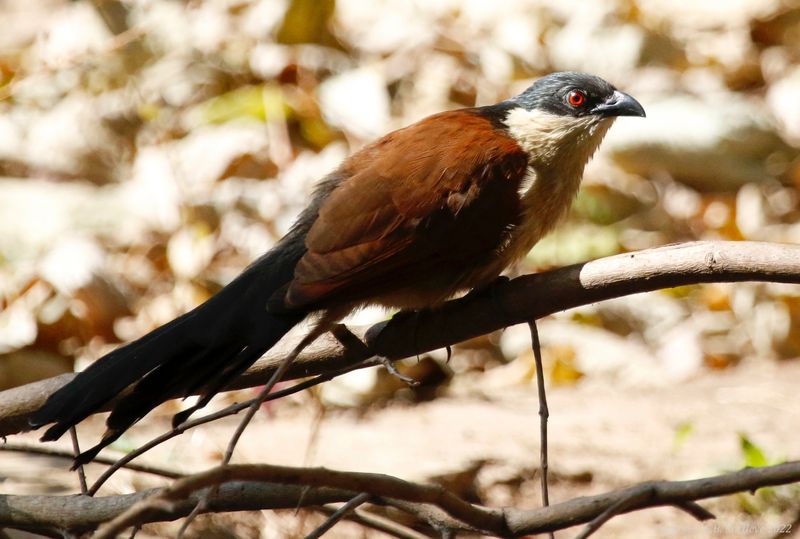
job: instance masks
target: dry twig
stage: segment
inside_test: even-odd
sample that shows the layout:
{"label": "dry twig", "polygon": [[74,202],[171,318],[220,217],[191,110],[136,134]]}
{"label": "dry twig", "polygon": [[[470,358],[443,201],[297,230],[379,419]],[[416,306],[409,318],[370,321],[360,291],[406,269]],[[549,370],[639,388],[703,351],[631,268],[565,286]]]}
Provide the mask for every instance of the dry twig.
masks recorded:
{"label": "dry twig", "polygon": [[[541,348],[536,320],[532,320],[529,324],[531,336],[531,342],[535,360],[539,406],[540,426],[540,464],[541,482],[542,502],[544,507],[549,506],[548,480],[548,472],[549,468],[548,459],[548,447],[547,426],[549,415],[549,411],[547,403],[545,385],[543,364],[541,354]],[[553,534],[550,532],[549,537],[553,539]]]}
{"label": "dry twig", "polygon": [[369,501],[372,495],[365,493],[360,493],[332,513],[326,521],[306,536],[306,539],[319,539],[337,523],[358,507]]}
{"label": "dry twig", "polygon": [[[504,537],[512,537],[558,530],[590,522],[607,511],[618,514],[655,506],[678,506],[699,519],[710,516],[692,501],[800,481],[800,462],[796,461],[763,468],[749,468],[727,474],[697,480],[648,482],[600,495],[578,498],[535,510],[507,509],[492,509],[468,504],[439,487],[410,483],[387,475],[335,471],[319,468],[297,468],[263,465],[231,465],[217,468],[179,480],[170,487],[152,492],[151,496],[126,505],[126,510],[98,530],[97,539],[113,537],[127,527],[155,520],[173,519],[188,513],[197,502],[187,503],[187,499],[197,500],[197,492],[214,485],[222,485],[220,492],[225,494],[227,485],[241,485],[240,480],[262,483],[247,483],[265,493],[273,489],[282,490],[275,483],[296,485],[297,490],[291,491],[293,498],[281,497],[280,507],[292,507],[291,502],[300,505],[319,505],[318,498],[328,492],[338,492],[340,502],[351,499],[359,492],[366,492],[392,505],[402,505],[401,500],[424,506],[433,505],[446,513],[429,512],[427,517],[441,529],[473,531]],[[208,510],[219,511],[221,507],[213,497]],[[0,509],[0,525],[5,516]],[[241,508],[254,509],[252,503]]]}
{"label": "dry twig", "polygon": [[[114,462],[95,482],[87,491],[90,496],[96,494],[100,487],[119,469],[123,467],[134,469],[132,465],[128,465],[131,461],[164,442],[179,435],[193,428],[237,413],[252,406],[256,399],[251,399],[244,402],[231,405],[217,412],[188,421],[176,426],[168,432],[160,435]],[[291,387],[271,393],[266,397],[265,402],[281,398],[304,390],[361,367],[359,365],[348,368],[320,375],[312,379],[298,383]],[[95,462],[101,462],[99,458],[95,458]]]}

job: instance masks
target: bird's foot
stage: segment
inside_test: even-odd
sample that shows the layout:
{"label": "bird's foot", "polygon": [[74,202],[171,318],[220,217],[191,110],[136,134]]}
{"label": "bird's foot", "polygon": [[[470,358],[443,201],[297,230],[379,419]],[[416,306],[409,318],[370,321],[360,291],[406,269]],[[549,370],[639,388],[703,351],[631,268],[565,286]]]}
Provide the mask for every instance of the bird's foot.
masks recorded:
{"label": "bird's foot", "polygon": [[[330,330],[332,335],[346,348],[361,347],[366,347],[366,344],[360,339],[344,324],[335,324]],[[394,365],[393,360],[382,356],[374,355],[372,360],[383,365],[388,372],[411,387],[416,387],[421,383],[417,380],[400,373]],[[415,316],[418,311],[402,311],[395,315],[410,316]],[[449,359],[449,346],[448,348],[448,361]]]}
{"label": "bird's foot", "polygon": [[388,373],[397,378],[406,384],[411,387],[416,387],[420,385],[420,381],[408,376],[404,375],[398,371],[391,359],[384,357],[378,357],[377,359],[381,362]]}

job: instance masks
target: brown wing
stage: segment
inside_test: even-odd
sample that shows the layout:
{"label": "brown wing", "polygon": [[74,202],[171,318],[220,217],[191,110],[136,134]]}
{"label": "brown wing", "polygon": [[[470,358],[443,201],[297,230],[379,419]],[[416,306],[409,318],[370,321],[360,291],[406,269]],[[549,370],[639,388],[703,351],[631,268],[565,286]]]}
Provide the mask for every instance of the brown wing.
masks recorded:
{"label": "brown wing", "polygon": [[361,302],[453,270],[454,265],[468,265],[481,256],[489,256],[502,244],[508,231],[519,219],[519,196],[517,190],[527,170],[527,158],[521,148],[474,108],[435,115],[407,128],[392,133],[350,157],[339,170],[344,179],[323,204],[306,238],[307,252],[299,262],[285,299],[288,307],[323,306],[332,301]]}

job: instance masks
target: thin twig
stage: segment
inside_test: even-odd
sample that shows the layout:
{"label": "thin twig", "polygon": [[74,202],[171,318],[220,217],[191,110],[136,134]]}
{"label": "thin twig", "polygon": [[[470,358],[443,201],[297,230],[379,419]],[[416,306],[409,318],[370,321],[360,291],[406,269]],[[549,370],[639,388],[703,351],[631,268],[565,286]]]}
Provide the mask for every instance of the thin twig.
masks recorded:
{"label": "thin twig", "polygon": [[[364,511],[356,511],[345,516],[345,519],[361,524],[363,526],[376,530],[399,539],[427,539],[428,536],[400,524],[387,518]],[[333,514],[335,509],[324,506],[314,508],[314,509],[327,515]]]}
{"label": "thin twig", "polygon": [[[209,503],[209,497],[205,495],[200,497],[200,498],[191,511],[186,517],[182,523],[176,535],[176,539],[182,539],[185,533],[197,517],[208,509]],[[216,494],[219,490],[213,489],[211,490]]]}
{"label": "thin twig", "polygon": [[[134,465],[128,465],[129,462],[164,442],[179,435],[193,428],[237,413],[251,406],[255,399],[231,405],[217,412],[188,421],[155,438],[116,461],[102,474],[89,489],[89,495],[94,495],[105,482],[118,470],[123,467],[134,469]],[[361,363],[336,371],[320,375],[314,378],[298,383],[291,387],[270,394],[266,401],[278,399],[301,391],[319,384],[356,369],[361,368]],[[109,459],[99,456],[94,459],[94,462],[103,462]],[[366,363],[372,363],[369,359]]]}
{"label": "thin twig", "polygon": [[[657,489],[651,484],[644,484],[638,487],[630,488],[627,496],[623,497],[606,509],[585,526],[576,539],[587,539],[603,525],[609,520],[615,516],[628,511],[633,508],[641,505],[649,499],[657,497]],[[702,521],[715,518],[713,514],[703,508],[694,502],[680,502],[671,505],[693,516],[697,520]]]}
{"label": "thin twig", "polygon": [[[653,483],[646,483],[629,488],[619,500],[612,504],[588,523],[575,539],[587,539],[605,523],[615,516],[629,511],[637,507],[646,506],[647,502],[658,497],[658,487]],[[688,503],[682,501],[671,505],[689,514],[698,520],[702,521],[715,518],[713,514],[702,508],[694,502]]]}
{"label": "thin twig", "polygon": [[316,328],[300,341],[290,354],[286,356],[272,375],[259,394],[252,402],[236,429],[230,440],[223,458],[222,464],[229,464],[236,446],[244,431],[263,403],[269,400],[269,396],[273,388],[281,379],[293,362],[301,352],[319,336],[319,330]]}
{"label": "thin twig", "polygon": [[[74,454],[74,458],[77,458],[81,452],[76,427],[73,425],[69,430],[73,450]],[[81,494],[85,496],[88,492],[88,488],[86,479],[85,470],[83,465],[79,465],[76,470],[79,479]]]}
{"label": "thin twig", "polygon": [[336,510],[329,518],[313,531],[307,535],[305,539],[318,539],[351,512],[361,505],[369,501],[371,495],[367,493],[360,493]]}
{"label": "thin twig", "polygon": [[[89,495],[94,495],[105,482],[117,471],[121,468],[129,466],[129,462],[164,442],[177,436],[194,427],[231,415],[233,415],[246,408],[252,403],[252,399],[241,403],[237,403],[227,407],[219,411],[179,425],[167,432],[154,438],[145,444],[127,454],[116,461],[102,474],[98,478],[89,489]],[[99,458],[95,457],[94,462],[100,462]]]}
{"label": "thin twig", "polygon": [[621,499],[606,509],[585,526],[579,535],[574,539],[586,539],[599,529],[602,525],[615,516],[622,513],[640,503],[646,500],[654,493],[648,490],[634,491],[628,496]]}
{"label": "thin twig", "polygon": [[[229,464],[239,440],[259,409],[269,398],[270,394],[275,386],[282,378],[293,362],[303,350],[331,326],[322,319],[295,347],[290,354],[285,357],[261,391],[248,408],[230,439],[222,461],[223,466]],[[210,498],[217,495],[219,484],[218,482],[202,496],[194,510],[189,514],[178,532],[177,539],[181,539],[184,532],[199,513],[207,507]]]}
{"label": "thin twig", "polygon": [[[548,477],[549,466],[548,461],[548,427],[549,409],[547,404],[543,364],[541,353],[541,346],[535,318],[528,323],[530,331],[533,351],[535,360],[539,406],[540,426],[540,461],[542,502],[545,507],[549,506]],[[554,538],[552,531],[549,535],[550,539]]]}
{"label": "thin twig", "polygon": [[715,515],[695,502],[690,500],[678,502],[672,505],[690,514],[694,518],[699,521],[708,520],[716,518]]}
{"label": "thin twig", "polygon": [[[74,459],[74,451],[37,445],[7,443],[7,444],[0,446],[0,450],[5,451],[69,459]],[[176,479],[184,476],[186,474],[169,469],[150,465],[140,464],[134,464],[125,462],[120,466],[133,471],[146,473],[172,479]],[[113,458],[105,456],[96,456],[92,463],[98,464],[117,465],[121,459]],[[91,492],[87,490],[87,495]]]}
{"label": "thin twig", "polygon": [[454,529],[471,532],[476,534],[482,531],[477,529],[464,522],[453,518],[436,506],[421,504],[384,496],[379,498],[385,505],[390,506],[411,516],[418,521],[426,523],[430,528],[440,535],[443,530]]}

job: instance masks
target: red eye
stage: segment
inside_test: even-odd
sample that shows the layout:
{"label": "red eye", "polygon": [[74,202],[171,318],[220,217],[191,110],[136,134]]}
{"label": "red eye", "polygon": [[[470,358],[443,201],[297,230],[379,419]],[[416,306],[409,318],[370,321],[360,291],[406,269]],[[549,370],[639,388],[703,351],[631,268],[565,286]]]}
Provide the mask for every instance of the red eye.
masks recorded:
{"label": "red eye", "polygon": [[573,107],[578,107],[584,104],[586,100],[586,97],[584,93],[578,90],[572,90],[567,96],[567,102]]}

